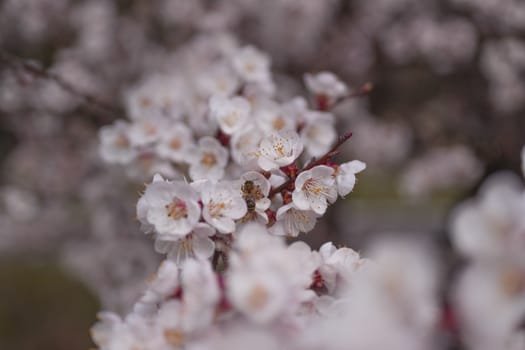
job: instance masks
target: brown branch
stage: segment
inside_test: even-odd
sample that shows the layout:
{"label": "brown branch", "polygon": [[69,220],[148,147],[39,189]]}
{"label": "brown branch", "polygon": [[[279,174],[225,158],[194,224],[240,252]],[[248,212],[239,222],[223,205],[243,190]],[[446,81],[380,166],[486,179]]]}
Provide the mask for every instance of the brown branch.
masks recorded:
{"label": "brown branch", "polygon": [[363,84],[359,89],[340,98],[335,101],[334,102],[330,107],[331,111],[333,109],[342,103],[352,98],[362,97],[367,95],[371,92],[373,88],[373,84],[370,82],[366,82],[368,83]]}
{"label": "brown branch", "polygon": [[53,81],[65,91],[81,99],[83,103],[108,113],[115,118],[123,114],[123,111],[119,108],[92,95],[79,90],[77,87],[65,80],[59,75],[43,68],[34,61],[25,59],[4,51],[0,51],[0,61],[15,70],[20,70],[28,73],[38,78]]}
{"label": "brown branch", "polygon": [[[324,164],[331,158],[339,153],[338,149],[352,136],[352,132],[348,132],[340,136],[338,140],[331,149],[320,158],[316,160],[315,159],[310,162],[306,165],[299,171],[298,175],[303,172],[311,169],[316,166]],[[293,183],[294,179],[290,178],[279,186],[271,190],[268,197],[271,198],[276,194],[286,189]]]}

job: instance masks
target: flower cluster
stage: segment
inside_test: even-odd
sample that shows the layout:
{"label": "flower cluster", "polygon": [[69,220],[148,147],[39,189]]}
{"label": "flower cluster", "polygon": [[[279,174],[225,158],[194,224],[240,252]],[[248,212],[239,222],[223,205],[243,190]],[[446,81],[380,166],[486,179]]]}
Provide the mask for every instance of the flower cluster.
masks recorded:
{"label": "flower cluster", "polygon": [[[254,223],[244,226],[225,257],[227,268],[216,272],[209,260],[189,259],[181,267],[169,259],[164,261],[142,297],[125,318],[109,312],[99,313],[100,320],[92,329],[93,339],[101,349],[237,349],[249,346],[258,349],[346,349],[359,346],[364,349],[415,349],[429,348],[439,315],[436,300],[437,280],[435,270],[426,251],[414,243],[408,244],[400,242],[376,245],[372,252],[373,262],[363,258],[350,248],[337,248],[331,243],[326,243],[317,251],[312,251],[304,242],[296,242],[286,247],[281,237],[272,236],[263,225]],[[370,333],[373,329],[381,331],[381,338]]]}
{"label": "flower cluster", "polygon": [[105,160],[128,165],[146,156],[158,172],[146,187],[137,204],[137,217],[144,232],[153,236],[156,250],[167,256],[146,291],[125,320],[112,313],[101,313],[101,320],[93,329],[93,339],[101,349],[140,348],[163,349],[198,346],[217,348],[216,332],[230,331],[239,336],[261,331],[277,344],[300,348],[306,347],[295,336],[324,319],[323,313],[337,313],[337,302],[347,299],[356,278],[369,265],[354,251],[327,243],[314,252],[302,241],[286,246],[283,236],[293,237],[313,229],[317,221],[338,198],[348,195],[354,188],[357,173],[365,169],[365,163],[356,160],[340,164],[330,162],[341,145],[351,137],[350,132],[336,138],[335,119],[329,109],[350,95],[345,84],[330,72],[307,75],[304,82],[312,95],[309,100],[299,97],[284,102],[277,99],[267,56],[252,47],[238,47],[222,42],[213,51],[213,60],[206,60],[207,55],[195,57],[188,63],[207,67],[184,82],[180,76],[154,76],[128,94],[128,111],[132,122],[119,121],[100,131],[100,153]]}
{"label": "flower cluster", "polygon": [[[348,195],[354,187],[357,173],[366,167],[360,160],[337,165],[329,162],[338,149],[352,134],[346,133],[337,140],[334,116],[328,111],[332,106],[349,95],[347,86],[330,72],[305,75],[306,85],[312,93],[313,108],[308,107],[308,100],[301,97],[282,102],[277,99],[268,59],[263,53],[252,47],[238,47],[228,40],[213,45],[206,40],[207,51],[184,62],[201,67],[190,80],[175,74],[168,76],[154,75],[128,94],[128,111],[132,122],[119,121],[100,130],[100,154],[106,161],[124,164],[131,164],[148,159],[149,171],[159,172],[146,188],[137,205],[137,216],[145,232],[155,234],[156,249],[180,262],[190,255],[208,259],[213,253],[217,242],[232,239],[227,235],[236,234],[237,226],[252,222],[259,222],[268,226],[272,235],[293,236],[312,230],[317,220],[338,197]],[[195,42],[187,52],[181,49],[181,56],[195,51]],[[213,53],[213,60],[207,57]]]}
{"label": "flower cluster", "polygon": [[[319,251],[312,251],[304,242],[295,242],[287,247],[281,237],[272,236],[263,225],[253,223],[244,227],[226,255],[227,267],[221,271],[215,271],[209,260],[189,259],[180,267],[169,259],[164,261],[142,297],[135,305],[132,312],[123,319],[114,313],[104,312],[99,314],[100,321],[92,328],[92,336],[100,349],[122,349],[135,348],[158,349],[234,349],[254,346],[258,349],[344,349],[361,344],[367,349],[376,349],[387,345],[392,349],[414,349],[426,348],[436,316],[435,293],[435,276],[424,255],[414,245],[389,247],[379,246],[375,250],[376,263],[371,263],[349,248],[337,248],[331,243],[324,244]],[[364,331],[380,327],[383,337],[375,337]],[[406,280],[407,272],[412,282]]]}
{"label": "flower cluster", "polygon": [[481,162],[469,148],[460,145],[445,147],[436,147],[426,154],[408,164],[407,168],[403,174],[400,186],[402,193],[415,197],[441,190],[441,191],[457,187],[466,186],[473,183],[479,179],[483,172],[483,166]]}
{"label": "flower cluster", "polygon": [[306,75],[305,82],[311,92],[314,108],[310,108],[307,99],[297,97],[283,101],[278,98],[270,70],[269,58],[263,53],[251,46],[239,47],[227,36],[213,37],[207,36],[188,44],[188,48],[180,48],[174,60],[174,68],[163,74],[149,76],[127,94],[126,106],[131,122],[119,121],[102,129],[100,133],[100,154],[106,162],[145,166],[147,174],[152,175],[158,172],[171,178],[176,178],[187,171],[192,180],[208,179],[213,181],[236,178],[242,171],[253,170],[276,171],[284,167],[290,167],[301,155],[303,161],[326,154],[337,138],[334,115],[328,112],[332,105],[349,96],[348,87],[330,72],[324,72],[314,75]]}
{"label": "flower cluster", "polygon": [[100,321],[93,329],[93,338],[101,349],[139,348],[158,349],[191,348],[198,345],[208,348],[214,344],[208,342],[215,338],[217,332],[234,328],[244,327],[246,331],[258,327],[279,339],[292,344],[295,335],[306,327],[306,321],[315,317],[321,308],[326,308],[367,264],[356,252],[348,248],[337,249],[330,243],[325,244],[319,252],[313,251],[302,241],[286,246],[282,238],[273,236],[261,224],[250,224],[243,228],[226,256],[228,267],[222,272],[215,271],[210,260],[189,259],[180,267],[169,259],[164,261],[141,299],[136,303],[132,312],[123,320],[111,313],[100,313]]}
{"label": "flower cluster", "polygon": [[525,211],[525,193],[522,182],[512,173],[504,172],[492,175],[483,185],[477,198],[471,199],[462,204],[456,209],[451,222],[451,236],[454,246],[468,261],[467,267],[463,270],[453,290],[452,299],[466,345],[473,349],[523,349],[525,337],[523,326],[525,311],[525,261],[523,253],[525,249],[525,221],[523,215]]}

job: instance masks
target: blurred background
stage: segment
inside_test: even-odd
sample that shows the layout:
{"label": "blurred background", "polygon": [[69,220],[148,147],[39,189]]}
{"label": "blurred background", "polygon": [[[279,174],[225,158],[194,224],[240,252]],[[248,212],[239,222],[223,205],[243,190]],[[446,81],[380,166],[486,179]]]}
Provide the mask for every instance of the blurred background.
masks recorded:
{"label": "blurred background", "polygon": [[154,0],[0,0],[0,282],[0,349],[88,349],[91,345],[88,330],[100,308],[125,312],[140,292],[148,275],[154,272],[161,257],[151,249],[151,241],[141,233],[135,217],[135,205],[144,182],[151,180],[147,175],[104,163],[99,159],[97,130],[125,116],[125,92],[144,77],[170,64],[173,54],[206,33],[230,33],[244,44],[252,44],[268,54],[283,97],[304,91],[301,79],[306,72],[332,71],[354,89],[370,81],[375,87],[368,96],[343,103],[335,111],[341,123],[339,130],[351,130],[354,135],[346,145],[341,159],[358,159],[368,163],[353,194],[332,209],[314,231],[303,237],[315,246],[328,239],[361,251],[374,236],[401,234],[430,241],[438,248],[447,271],[453,272],[459,260],[449,247],[448,228],[450,211],[462,200],[474,194],[484,179],[497,170],[508,169],[521,174],[520,154],[525,138],[525,2],[516,0]]}

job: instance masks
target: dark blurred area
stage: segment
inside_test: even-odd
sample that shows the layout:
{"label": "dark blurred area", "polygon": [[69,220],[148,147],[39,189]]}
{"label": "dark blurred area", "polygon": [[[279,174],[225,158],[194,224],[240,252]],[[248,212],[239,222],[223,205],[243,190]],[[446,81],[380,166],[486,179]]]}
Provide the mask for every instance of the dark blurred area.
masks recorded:
{"label": "dark blurred area", "polygon": [[284,97],[303,90],[301,79],[306,72],[333,71],[355,90],[368,81],[375,85],[370,95],[342,103],[334,112],[340,119],[340,130],[351,130],[354,135],[345,147],[342,157],[363,160],[368,166],[351,197],[339,203],[305,239],[315,246],[328,239],[360,249],[379,233],[398,232],[429,239],[438,246],[450,272],[460,259],[449,250],[448,227],[450,211],[462,200],[473,195],[487,176],[503,168],[521,174],[521,149],[525,140],[525,2],[510,0],[265,0],[151,0],[4,0],[0,2],[0,282],[0,349],[88,349],[91,345],[88,330],[100,308],[126,312],[160,259],[134,219],[137,196],[152,174],[103,163],[98,155],[98,129],[126,116],[126,92],[144,77],[171,65],[172,54],[205,33],[230,33],[242,43],[252,44],[268,54]]}

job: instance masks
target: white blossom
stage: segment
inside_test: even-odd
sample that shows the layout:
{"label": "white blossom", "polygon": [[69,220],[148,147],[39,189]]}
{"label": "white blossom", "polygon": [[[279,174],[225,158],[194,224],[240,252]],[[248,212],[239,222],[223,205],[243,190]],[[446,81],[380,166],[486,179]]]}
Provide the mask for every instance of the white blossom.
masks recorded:
{"label": "white blossom", "polygon": [[289,115],[299,125],[308,123],[314,119],[318,116],[329,116],[329,118],[333,119],[333,115],[325,113],[320,111],[308,109],[308,102],[304,97],[300,96],[296,96],[288,101],[281,105],[282,110],[285,115]]}
{"label": "white blossom", "polygon": [[211,117],[216,119],[219,124],[221,131],[228,135],[231,135],[241,130],[246,124],[250,115],[251,108],[249,103],[244,97],[236,97],[229,99],[215,94],[210,100],[209,105]]}
{"label": "white blossom", "polygon": [[235,53],[233,59],[233,66],[242,79],[248,82],[261,82],[263,83],[270,80],[270,67],[269,69],[270,62],[267,56],[252,46],[248,46],[243,48],[242,48]]}
{"label": "white blossom", "polygon": [[462,254],[471,258],[492,260],[507,257],[520,257],[524,246],[525,221],[522,214],[525,209],[525,200],[523,194],[523,186],[520,180],[515,175],[508,173],[496,173],[484,183],[477,198],[468,200],[456,208],[452,216],[451,227],[452,241],[457,250]]}
{"label": "white blossom", "polygon": [[196,260],[190,259],[185,262],[181,274],[181,282],[183,290],[185,294],[183,299],[184,307],[183,313],[184,319],[184,327],[186,331],[202,330],[211,324],[215,315],[216,306],[220,297],[220,292],[218,282],[209,260]]}
{"label": "white blossom", "polygon": [[341,196],[345,196],[349,194],[353,189],[355,185],[356,181],[356,174],[362,171],[366,168],[366,164],[357,160],[344,163],[336,167],[335,173],[335,177],[337,188],[338,194]]}
{"label": "white blossom", "polygon": [[187,161],[190,153],[194,146],[193,141],[193,136],[191,130],[183,124],[178,123],[160,131],[160,140],[156,147],[156,150],[160,157],[168,159],[177,162]]}
{"label": "white blossom", "polygon": [[333,123],[333,118],[329,118],[332,116],[320,116],[308,122],[301,131],[301,138],[306,150],[310,156],[316,157],[320,157],[330,150],[330,148],[336,139],[337,135]]}
{"label": "white blossom", "polygon": [[246,214],[247,210],[246,202],[244,200],[238,190],[234,189],[233,185],[224,182],[220,183],[214,184],[209,183],[202,187],[201,197],[204,206],[202,214],[204,219],[212,226],[216,228],[221,233],[232,233],[235,229],[235,221],[241,218]]}
{"label": "white blossom", "polygon": [[312,230],[315,226],[318,216],[314,211],[308,210],[300,210],[292,201],[291,203],[281,206],[276,213],[276,221],[270,229],[271,233],[276,235],[296,237],[300,232],[306,233]]}
{"label": "white blossom", "polygon": [[180,285],[179,280],[179,270],[177,265],[172,261],[168,260],[164,260],[160,265],[155,275],[149,280],[148,287],[142,296],[134,306],[134,313],[139,315],[142,317],[149,317],[155,313],[156,305],[175,292]]}
{"label": "white blossom", "polygon": [[264,135],[259,129],[253,126],[247,126],[246,128],[233,135],[230,141],[231,156],[236,163],[247,169],[253,169],[257,168],[257,152],[260,142]]}
{"label": "white blossom", "polygon": [[181,120],[183,112],[179,107],[185,96],[184,92],[185,91],[184,81],[175,75],[164,76],[159,74],[155,74],[142,81],[136,86],[130,89],[125,96],[126,107],[129,118],[134,121],[155,119],[160,118],[167,118],[171,120]]}
{"label": "white blossom", "polygon": [[302,210],[312,210],[316,213],[321,215],[325,213],[328,203],[333,203],[337,198],[337,190],[335,184],[335,180],[333,177],[334,169],[328,166],[320,165],[306,171],[301,172],[295,181],[295,189],[292,194],[293,202],[296,206],[298,208]]}
{"label": "white blossom", "polygon": [[129,131],[129,138],[132,145],[140,147],[149,145],[155,142],[160,138],[161,132],[168,124],[168,121],[164,118],[158,117],[156,118],[148,118],[136,120],[131,124]]}
{"label": "white blossom", "polygon": [[257,156],[258,156],[258,165],[264,170],[268,171],[277,169],[291,164],[299,157],[303,150],[303,145],[297,133],[291,130],[287,130],[279,133],[273,133],[261,140]]}
{"label": "white blossom", "polygon": [[218,95],[226,97],[230,96],[239,88],[239,80],[235,73],[230,67],[229,67],[222,64],[213,66],[211,69],[206,70],[205,73],[196,77],[197,81],[197,85],[204,94],[209,96]]}
{"label": "white blossom", "polygon": [[230,298],[238,310],[254,321],[260,323],[266,323],[272,320],[280,314],[285,307],[287,300],[288,291],[285,284],[271,271],[254,271],[247,269],[243,271],[234,271],[228,276],[229,292]]}
{"label": "white blossom", "polygon": [[522,323],[525,310],[525,288],[523,288],[525,281],[524,267],[506,263],[502,261],[489,263],[482,261],[473,263],[465,269],[459,277],[452,290],[453,304],[457,313],[458,321],[464,336],[463,338],[469,348],[482,350],[497,349],[506,349],[516,331]]}
{"label": "white blossom", "polygon": [[345,247],[337,249],[331,242],[324,243],[319,250],[322,262],[319,270],[323,279],[325,286],[330,294],[347,289],[355,274],[365,262],[356,251]]}
{"label": "white blossom", "polygon": [[176,240],[165,240],[158,238],[155,242],[155,250],[160,253],[167,254],[167,258],[175,261],[179,266],[189,257],[203,260],[211,257],[215,249],[215,242],[209,238],[215,234],[215,230],[206,223],[197,223],[191,232],[183,238],[180,238]]}
{"label": "white blossom", "polygon": [[198,146],[190,159],[190,163],[189,174],[193,180],[203,179],[218,180],[222,178],[224,174],[224,169],[227,163],[228,157],[228,151],[215,139],[211,137],[203,137],[198,142]]}
{"label": "white blossom", "polygon": [[306,74],[304,78],[306,85],[310,92],[311,92],[317,96],[323,96],[329,99],[330,102],[333,102],[338,99],[345,96],[348,90],[346,84],[340,80],[337,76],[330,72],[323,71],[317,74]]}
{"label": "white blossom", "polygon": [[300,265],[301,259],[296,259],[294,253],[301,254],[296,250],[287,250],[281,240],[276,237],[268,235],[263,226],[258,224],[251,224],[244,227],[237,240],[237,252],[230,257],[231,267],[227,276],[228,294],[231,301],[238,310],[252,321],[261,324],[267,324],[289,313],[293,306],[313,295],[304,291],[305,286],[310,280],[310,272]]}
{"label": "white blossom", "polygon": [[104,161],[108,162],[125,164],[131,162],[136,157],[138,152],[135,150],[131,144],[129,136],[129,130],[130,124],[122,121],[117,121],[115,124],[103,127],[99,132],[100,144],[99,151],[100,155]]}
{"label": "white blossom", "polygon": [[167,240],[176,240],[190,233],[200,219],[201,211],[198,201],[198,194],[187,184],[183,182],[171,182],[164,180],[158,175],[153,182],[147,186],[143,196],[139,200],[137,204],[137,216],[146,229],[154,229],[158,234],[160,238]]}
{"label": "white blossom", "polygon": [[123,320],[116,314],[109,312],[102,312],[97,315],[99,322],[92,327],[91,331],[93,339],[102,350],[124,349],[129,348],[144,346],[145,339],[140,337],[145,335],[150,329],[146,327],[145,323],[141,322],[136,318],[131,318]]}
{"label": "white blossom", "polygon": [[279,105],[271,100],[263,100],[258,103],[254,109],[254,116],[257,124],[262,131],[266,134],[277,133],[284,130],[295,130],[297,126],[295,118],[291,115],[287,114],[285,110]]}

